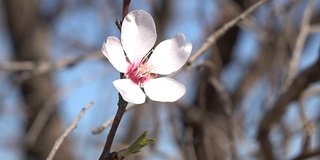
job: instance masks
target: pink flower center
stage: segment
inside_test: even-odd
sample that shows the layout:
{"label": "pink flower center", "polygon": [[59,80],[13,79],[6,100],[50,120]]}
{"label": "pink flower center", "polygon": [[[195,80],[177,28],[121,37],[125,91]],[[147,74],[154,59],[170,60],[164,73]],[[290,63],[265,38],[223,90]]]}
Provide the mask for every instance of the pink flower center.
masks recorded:
{"label": "pink flower center", "polygon": [[126,77],[136,84],[140,86],[141,87],[143,87],[143,83],[147,81],[156,77],[156,73],[151,73],[150,65],[149,67],[146,60],[144,60],[142,61],[137,63],[133,63],[129,64],[126,75]]}

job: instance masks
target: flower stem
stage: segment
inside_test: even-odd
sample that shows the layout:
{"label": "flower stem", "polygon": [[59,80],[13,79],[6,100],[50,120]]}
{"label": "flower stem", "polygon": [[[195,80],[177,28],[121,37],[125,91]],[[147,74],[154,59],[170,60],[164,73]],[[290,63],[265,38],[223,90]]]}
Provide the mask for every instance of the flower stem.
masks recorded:
{"label": "flower stem", "polygon": [[124,19],[124,18],[129,12],[129,8],[131,0],[123,0],[123,6],[122,19]]}
{"label": "flower stem", "polygon": [[118,109],[113,123],[112,124],[112,125],[107,138],[103,151],[99,159],[100,160],[110,160],[114,159],[112,155],[114,154],[110,154],[111,145],[112,145],[115,135],[116,132],[123,116],[126,110],[126,107],[128,103],[124,100],[120,94],[119,93]]}
{"label": "flower stem", "polygon": [[[117,157],[117,153],[115,152],[110,153],[110,151],[115,135],[122,118],[126,110],[126,105],[127,107],[128,102],[125,101],[120,94],[121,93],[118,93],[119,97],[118,104],[118,109],[111,127],[103,150],[99,159],[100,160],[114,160],[118,159]],[[123,21],[124,17],[128,14],[131,0],[123,0],[123,4],[122,19]],[[121,23],[118,22],[120,21],[116,21],[116,24],[119,30],[121,31]],[[121,73],[120,73],[120,78],[123,78],[125,74]]]}

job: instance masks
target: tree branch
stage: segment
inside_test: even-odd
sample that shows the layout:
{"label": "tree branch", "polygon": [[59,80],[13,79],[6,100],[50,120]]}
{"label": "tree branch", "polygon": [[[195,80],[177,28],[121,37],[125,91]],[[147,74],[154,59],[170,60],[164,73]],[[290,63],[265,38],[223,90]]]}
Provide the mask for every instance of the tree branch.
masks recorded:
{"label": "tree branch", "polygon": [[318,56],[318,60],[313,65],[306,69],[297,76],[294,80],[291,86],[285,92],[280,95],[278,99],[273,106],[271,110],[268,111],[262,119],[259,127],[257,137],[259,141],[261,146],[261,150],[263,153],[266,159],[270,160],[274,160],[271,144],[269,140],[269,134],[273,125],[280,120],[282,116],[285,112],[289,104],[293,101],[297,100],[302,92],[308,87],[308,85],[312,83],[320,80],[320,59]]}
{"label": "tree branch", "polygon": [[225,24],[219,29],[211,34],[201,46],[195,53],[193,56],[191,56],[184,66],[181,69],[174,73],[168,76],[170,77],[174,77],[179,74],[194,62],[202,55],[203,55],[208,48],[213,44],[231,28],[251,14],[254,11],[263,4],[272,0],[261,0],[259,1],[246,10],[241,14],[227,23]]}
{"label": "tree branch", "polygon": [[[115,118],[115,116],[113,116],[100,126],[92,130],[92,134],[98,134],[100,133],[113,123],[113,122]],[[139,105],[134,104],[130,104],[132,105],[128,105],[126,108],[126,111],[133,109],[135,107]]]}
{"label": "tree branch", "polygon": [[[126,107],[128,103],[122,97],[120,93],[118,93],[119,97],[118,104],[118,109],[115,118],[113,122],[110,130],[103,150],[99,159],[100,160],[110,160],[115,159],[114,157],[116,153],[110,153],[110,151],[115,135],[122,118],[126,110]],[[129,9],[131,0],[123,0],[123,5],[122,20],[123,20],[125,16],[129,13]],[[121,29],[121,28],[117,22],[119,21],[116,21],[116,24],[119,29]],[[120,78],[123,78],[123,73],[120,73]]]}
{"label": "tree branch", "polygon": [[295,47],[292,54],[292,58],[289,64],[289,67],[287,72],[287,76],[284,84],[281,89],[281,92],[285,91],[292,83],[292,82],[296,75],[296,72],[299,61],[304,45],[305,42],[309,33],[310,25],[310,21],[312,14],[313,9],[315,2],[315,0],[310,0],[312,1],[309,1],[308,5],[305,11],[301,25],[301,30],[297,38],[295,45]]}
{"label": "tree branch", "polygon": [[52,160],[54,156],[67,136],[76,128],[77,124],[82,117],[85,113],[93,104],[93,102],[90,102],[87,106],[83,108],[76,118],[72,123],[65,131],[56,141],[46,160]]}
{"label": "tree branch", "polygon": [[312,157],[319,156],[320,154],[320,148],[317,149],[313,151],[308,152],[297,156],[298,157],[293,158],[293,160],[305,160]]}
{"label": "tree branch", "polygon": [[15,81],[16,79],[19,83],[20,82],[27,80],[35,76],[47,73],[64,68],[73,66],[83,61],[98,58],[102,58],[103,56],[100,51],[95,51],[80,56],[67,58],[64,58],[55,62],[45,61],[33,62],[35,61],[11,61],[1,62],[0,65],[0,70],[13,72],[11,71],[23,71],[23,73],[28,73],[26,74],[19,74],[15,76]]}

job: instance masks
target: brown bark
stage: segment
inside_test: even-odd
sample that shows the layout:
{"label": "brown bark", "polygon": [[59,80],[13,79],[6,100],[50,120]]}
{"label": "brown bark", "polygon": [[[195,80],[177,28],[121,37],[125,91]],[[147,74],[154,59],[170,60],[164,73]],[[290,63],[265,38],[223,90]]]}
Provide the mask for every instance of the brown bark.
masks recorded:
{"label": "brown bark", "polygon": [[[9,0],[3,1],[8,27],[10,31],[12,39],[12,43],[14,48],[14,57],[19,61],[25,61],[25,60],[37,62],[45,60],[49,60],[48,48],[50,37],[49,28],[42,18],[40,13],[38,1],[33,0],[29,1]],[[54,88],[50,74],[51,73],[35,76],[21,83],[21,91],[25,103],[24,108],[26,111],[26,134],[33,122],[35,118],[52,93]],[[57,111],[54,111],[36,141],[32,146],[28,145],[25,145],[26,159],[37,159],[41,160],[46,158],[50,151],[56,139],[62,134],[61,119]],[[65,142],[60,149],[55,158],[58,159],[66,159],[70,160],[74,158],[71,152],[71,143]]]}
{"label": "brown bark", "polygon": [[[229,159],[227,158],[238,159],[231,147],[233,139],[231,133],[233,129],[230,125],[231,120],[230,115],[232,113],[226,113],[225,103],[217,90],[209,81],[209,77],[213,74],[211,70],[206,67],[201,73],[199,84],[198,96],[195,102],[195,108],[192,107],[184,112],[184,121],[186,128],[192,128],[193,132],[193,146],[197,159],[201,160],[214,159]],[[215,76],[219,77],[224,67],[228,65],[232,60],[232,55],[234,47],[238,38],[239,31],[240,31],[239,27],[233,27],[223,36],[217,41],[217,45],[218,53],[213,48],[211,56],[208,60],[214,64],[216,68],[214,75]],[[233,18],[229,10],[222,10],[221,13],[222,17],[219,24],[224,24]],[[197,109],[200,119],[196,120],[189,115],[194,115]],[[239,6],[243,6],[243,1],[241,0],[236,1]]]}
{"label": "brown bark", "polygon": [[290,103],[298,99],[302,92],[312,83],[320,80],[320,57],[313,65],[301,72],[293,82],[293,84],[289,87],[287,91],[280,95],[270,111],[267,112],[262,119],[262,120],[259,127],[257,138],[259,141],[261,146],[261,150],[266,158],[267,160],[275,159],[273,153],[273,148],[271,143],[269,139],[269,135],[273,126],[278,122],[279,122],[283,115],[286,111]]}

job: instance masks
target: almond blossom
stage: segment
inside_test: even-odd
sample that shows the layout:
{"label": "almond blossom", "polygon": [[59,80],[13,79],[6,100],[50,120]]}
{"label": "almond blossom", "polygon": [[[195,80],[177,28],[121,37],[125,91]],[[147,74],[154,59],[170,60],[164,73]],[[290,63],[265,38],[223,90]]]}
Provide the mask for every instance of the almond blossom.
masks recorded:
{"label": "almond blossom", "polygon": [[157,39],[156,29],[154,21],[150,14],[142,10],[133,10],[124,18],[121,29],[121,41],[117,38],[113,36],[108,37],[102,48],[103,54],[107,57],[110,62],[119,72],[124,73],[125,78],[116,80],[113,83],[116,88],[125,100],[130,103],[139,104],[145,103],[146,95],[153,101],[168,102],[173,102],[178,100],[185,94],[186,90],[185,86],[171,78],[164,77],[156,78],[158,74],[167,75],[180,69],[185,63],[189,57],[192,49],[192,44],[189,42],[185,42],[185,36],[181,33],[176,35],[174,38],[163,41],[156,46],[154,50],[152,49]]}

